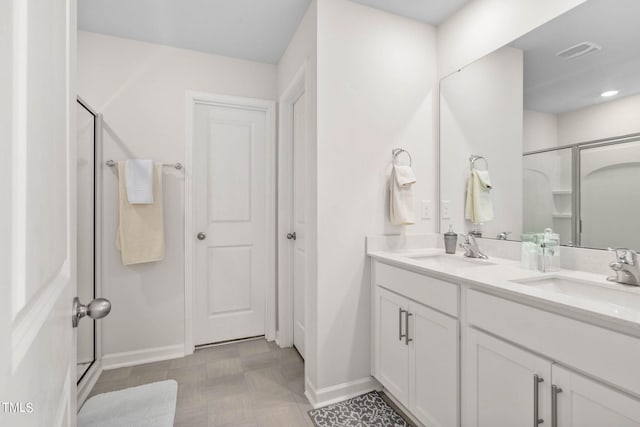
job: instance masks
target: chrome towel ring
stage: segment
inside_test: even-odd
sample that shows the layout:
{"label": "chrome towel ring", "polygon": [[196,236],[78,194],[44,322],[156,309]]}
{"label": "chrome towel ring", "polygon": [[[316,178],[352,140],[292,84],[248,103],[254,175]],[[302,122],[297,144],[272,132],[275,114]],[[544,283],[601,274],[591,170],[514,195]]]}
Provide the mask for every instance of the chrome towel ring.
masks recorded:
{"label": "chrome towel ring", "polygon": [[394,165],[398,164],[396,162],[397,158],[400,154],[404,153],[408,156],[409,160],[409,166],[412,166],[412,159],[410,154],[407,150],[400,148],[396,148],[392,150],[393,162]]}

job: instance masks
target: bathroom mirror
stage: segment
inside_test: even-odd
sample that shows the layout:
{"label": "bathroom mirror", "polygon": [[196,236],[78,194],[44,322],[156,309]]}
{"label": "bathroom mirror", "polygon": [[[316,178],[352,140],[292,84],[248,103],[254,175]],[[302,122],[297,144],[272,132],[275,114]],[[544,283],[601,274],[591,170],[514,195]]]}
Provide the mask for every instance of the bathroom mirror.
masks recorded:
{"label": "bathroom mirror", "polygon": [[[440,89],[440,228],[445,231],[450,225],[459,232],[474,232],[483,237],[520,240],[522,233],[540,232],[549,227],[560,234],[562,244],[593,248],[624,247],[640,249],[640,228],[635,224],[640,213],[640,134],[640,32],[640,26],[635,22],[640,13],[640,2],[632,0],[590,0],[443,79]],[[467,198],[473,156],[482,156],[482,160],[473,162],[474,169],[488,172],[490,188],[481,187]]]}

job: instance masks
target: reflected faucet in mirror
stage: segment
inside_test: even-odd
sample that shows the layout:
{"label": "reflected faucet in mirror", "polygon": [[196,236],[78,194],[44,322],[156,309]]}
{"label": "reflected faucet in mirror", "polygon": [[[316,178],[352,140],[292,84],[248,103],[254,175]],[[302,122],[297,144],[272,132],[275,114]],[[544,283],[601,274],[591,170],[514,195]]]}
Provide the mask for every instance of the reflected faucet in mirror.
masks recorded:
{"label": "reflected faucet in mirror", "polygon": [[461,248],[465,250],[464,256],[467,257],[472,258],[489,259],[486,255],[479,250],[478,244],[476,238],[471,234],[462,234],[463,242],[459,244]]}
{"label": "reflected faucet in mirror", "polygon": [[607,280],[627,285],[640,286],[640,269],[638,265],[637,253],[633,250],[624,248],[619,248],[615,249],[609,248],[609,251],[615,252],[616,260],[610,264],[610,268],[615,271],[616,275],[608,277]]}
{"label": "reflected faucet in mirror", "polygon": [[504,231],[497,234],[497,239],[500,240],[508,240],[508,235],[512,232]]}

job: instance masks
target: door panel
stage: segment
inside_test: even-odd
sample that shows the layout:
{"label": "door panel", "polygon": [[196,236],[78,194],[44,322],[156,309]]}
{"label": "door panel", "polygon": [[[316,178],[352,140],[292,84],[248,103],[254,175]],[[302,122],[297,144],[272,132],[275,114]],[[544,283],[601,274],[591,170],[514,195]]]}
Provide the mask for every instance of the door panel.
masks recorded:
{"label": "door panel", "polygon": [[206,233],[206,239],[196,241],[195,249],[194,318],[194,341],[196,345],[262,335],[265,333],[265,294],[268,281],[267,264],[267,236],[269,225],[266,221],[267,192],[266,161],[267,125],[265,112],[237,107],[199,103],[195,105],[194,127],[194,216],[196,231]]}
{"label": "door panel", "polygon": [[8,160],[2,169],[0,196],[6,203],[0,214],[3,232],[0,242],[0,258],[10,261],[1,267],[0,306],[0,401],[9,403],[0,407],[0,425],[23,426],[74,426],[76,409],[76,376],[75,335],[71,323],[71,309],[76,290],[76,217],[75,93],[73,88],[75,36],[75,3],[44,0],[39,2],[13,1],[0,3],[1,32],[0,51],[3,61],[0,106],[2,140],[1,157]]}
{"label": "door panel", "polygon": [[406,330],[404,311],[408,310],[408,300],[377,286],[378,332],[379,350],[377,379],[388,389],[390,393],[400,401],[403,405],[408,406],[409,386],[409,347],[401,336]]}
{"label": "door panel", "polygon": [[409,407],[419,420],[429,427],[458,426],[458,324],[457,320],[416,303],[411,303],[409,309],[412,314],[409,331],[412,339],[410,353],[410,387],[413,391]]}
{"label": "door panel", "polygon": [[467,328],[467,349],[465,368],[465,379],[463,388],[465,407],[463,425],[471,427],[507,427],[532,425],[534,410],[534,373],[544,380],[539,386],[538,397],[539,419],[544,419],[544,425],[550,425],[550,396],[551,364],[546,360],[471,328]]}
{"label": "door panel", "polygon": [[604,426],[627,427],[640,427],[640,401],[597,382],[558,366],[554,365],[552,369],[553,384],[560,387],[562,391],[558,395],[558,426],[565,427],[600,427]]}
{"label": "door panel", "polygon": [[293,282],[294,344],[304,359],[305,353],[305,325],[304,321],[305,309],[306,263],[306,205],[307,201],[306,194],[306,140],[305,136],[306,128],[305,118],[306,114],[306,98],[304,93],[293,105],[293,208],[293,230],[297,234],[294,242],[293,269]]}

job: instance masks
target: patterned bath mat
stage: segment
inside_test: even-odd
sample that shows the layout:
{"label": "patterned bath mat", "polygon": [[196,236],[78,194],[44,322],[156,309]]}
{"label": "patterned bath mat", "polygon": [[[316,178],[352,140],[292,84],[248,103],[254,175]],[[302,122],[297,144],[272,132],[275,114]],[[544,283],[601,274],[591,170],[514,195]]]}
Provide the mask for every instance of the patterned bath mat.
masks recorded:
{"label": "patterned bath mat", "polygon": [[316,427],[411,427],[411,425],[400,415],[382,398],[380,393],[375,391],[344,401],[313,410],[308,412],[313,422]]}

